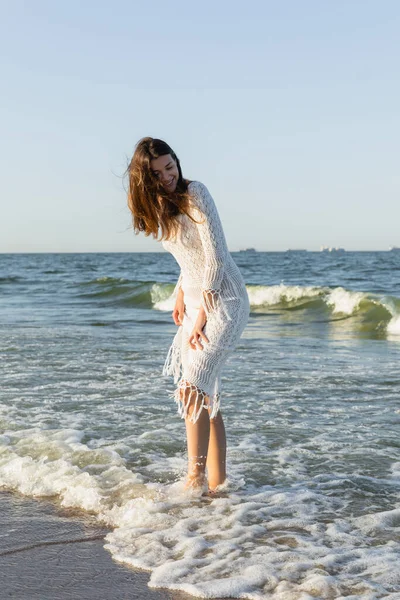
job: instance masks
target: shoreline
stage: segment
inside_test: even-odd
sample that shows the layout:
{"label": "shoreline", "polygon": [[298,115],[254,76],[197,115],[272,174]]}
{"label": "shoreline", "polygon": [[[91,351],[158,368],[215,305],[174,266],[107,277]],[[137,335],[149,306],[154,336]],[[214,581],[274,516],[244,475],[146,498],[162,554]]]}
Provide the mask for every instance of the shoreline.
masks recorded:
{"label": "shoreline", "polygon": [[187,600],[193,596],[166,590],[153,590],[148,587],[150,573],[114,561],[109,552],[103,548],[103,539],[110,529],[96,523],[95,519],[81,511],[64,509],[48,499],[35,499],[5,490],[0,490],[0,582],[3,596],[20,600],[124,600]]}

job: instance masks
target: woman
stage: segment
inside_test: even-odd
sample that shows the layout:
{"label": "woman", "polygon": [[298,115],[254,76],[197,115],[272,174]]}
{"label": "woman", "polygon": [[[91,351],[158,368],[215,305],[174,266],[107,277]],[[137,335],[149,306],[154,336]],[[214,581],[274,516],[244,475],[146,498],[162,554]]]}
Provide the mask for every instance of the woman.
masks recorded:
{"label": "woman", "polygon": [[206,466],[208,474],[208,491],[211,495],[226,480],[226,436],[220,406],[220,387],[222,366],[235,347],[248,320],[249,312],[249,300],[243,279],[228,250],[220,219],[214,202],[206,187],[201,182],[183,179],[180,163],[174,151],[162,140],[146,137],[138,142],[128,169],[129,177],[128,206],[132,213],[135,233],[143,232],[158,239],[159,230],[164,248],[173,254],[181,270],[174,292],[175,306],[172,315],[174,322],[179,328],[167,356],[163,371],[163,375],[173,375],[177,388],[173,394],[181,417],[185,419],[188,451],[188,473],[186,488],[203,488]]}

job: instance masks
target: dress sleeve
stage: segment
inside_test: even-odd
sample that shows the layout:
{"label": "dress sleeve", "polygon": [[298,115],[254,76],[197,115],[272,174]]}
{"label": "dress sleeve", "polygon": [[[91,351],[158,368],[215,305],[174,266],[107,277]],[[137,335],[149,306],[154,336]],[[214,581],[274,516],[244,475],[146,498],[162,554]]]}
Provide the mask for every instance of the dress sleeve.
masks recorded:
{"label": "dress sleeve", "polygon": [[172,296],[174,298],[176,297],[182,284],[182,280],[183,276],[182,275],[182,271],[180,271],[180,274],[174,289]]}
{"label": "dress sleeve", "polygon": [[193,187],[195,204],[197,210],[195,215],[196,221],[200,221],[197,226],[204,252],[205,260],[202,283],[202,295],[203,305],[207,314],[215,310],[220,303],[225,310],[220,294],[221,284],[223,280],[227,249],[226,242],[221,221],[214,201],[206,186],[197,181]]}

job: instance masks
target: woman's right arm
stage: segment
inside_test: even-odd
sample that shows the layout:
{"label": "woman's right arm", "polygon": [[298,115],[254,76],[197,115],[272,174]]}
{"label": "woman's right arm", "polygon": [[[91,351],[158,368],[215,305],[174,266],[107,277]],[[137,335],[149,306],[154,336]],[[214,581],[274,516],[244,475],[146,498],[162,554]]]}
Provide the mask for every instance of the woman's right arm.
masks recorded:
{"label": "woman's right arm", "polygon": [[172,315],[174,321],[177,326],[179,326],[183,324],[184,313],[185,311],[184,298],[184,294],[183,289],[179,286],[178,290],[174,308]]}

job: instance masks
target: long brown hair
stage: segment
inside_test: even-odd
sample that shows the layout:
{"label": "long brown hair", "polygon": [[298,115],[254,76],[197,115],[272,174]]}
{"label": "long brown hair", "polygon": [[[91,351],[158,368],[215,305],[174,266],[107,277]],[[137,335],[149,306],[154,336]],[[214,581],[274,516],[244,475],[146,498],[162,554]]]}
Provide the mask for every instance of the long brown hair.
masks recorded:
{"label": "long brown hair", "polygon": [[[182,172],[179,159],[170,146],[162,140],[144,136],[136,145],[134,153],[127,170],[129,178],[128,197],[128,205],[133,217],[133,226],[136,234],[143,232],[148,237],[151,233],[157,240],[160,228],[161,232],[160,240],[169,239],[176,234],[178,227],[178,216],[183,213],[188,215],[194,221],[189,212],[188,180],[183,179]],[[177,165],[179,176],[175,191],[170,194],[166,191],[152,170],[150,164],[152,160],[167,154],[171,155]]]}

